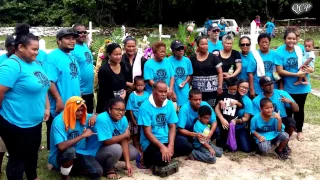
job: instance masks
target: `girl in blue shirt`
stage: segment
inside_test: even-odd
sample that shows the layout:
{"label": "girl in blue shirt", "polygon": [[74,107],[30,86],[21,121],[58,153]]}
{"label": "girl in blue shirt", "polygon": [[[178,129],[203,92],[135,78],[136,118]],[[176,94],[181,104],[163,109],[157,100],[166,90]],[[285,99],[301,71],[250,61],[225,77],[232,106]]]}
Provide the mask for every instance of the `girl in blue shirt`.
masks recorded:
{"label": "girl in blue shirt", "polygon": [[310,78],[309,73],[311,73],[315,70],[310,66],[302,66],[303,72],[298,72],[299,70],[298,63],[299,65],[299,56],[302,57],[303,50],[298,50],[299,46],[295,45],[297,41],[297,35],[293,29],[287,29],[284,34],[285,46],[280,47],[276,50],[281,57],[282,63],[277,66],[277,70],[283,78],[284,84],[284,91],[288,92],[289,94],[299,106],[299,111],[294,113],[290,109],[287,113],[288,117],[293,117],[296,121],[296,126],[298,134],[297,137],[299,141],[303,139],[302,129],[305,117],[304,116],[304,108],[306,100],[308,94],[311,90],[311,84],[303,85],[305,84],[294,85],[295,81],[296,81],[297,77],[303,77],[306,73],[308,79]]}
{"label": "girl in blue shirt", "polygon": [[37,174],[36,170],[37,166],[38,152],[41,141],[42,127],[42,122],[49,119],[49,104],[47,96],[47,92],[49,88],[50,83],[42,67],[35,60],[38,53],[39,45],[38,38],[29,32],[30,26],[26,24],[19,24],[15,30],[15,54],[10,56],[10,60],[3,62],[0,66],[0,94],[1,98],[0,121],[0,134],[10,154],[6,170],[7,179],[23,179],[23,174],[25,171],[27,179],[37,179]]}
{"label": "girl in blue shirt", "polygon": [[241,79],[240,79],[238,83],[238,88],[237,93],[241,96],[244,107],[238,111],[238,117],[237,119],[233,121],[236,125],[235,127],[236,131],[236,139],[238,147],[238,149],[244,152],[251,152],[252,149],[250,140],[251,140],[247,126],[247,124],[253,114],[253,105],[251,100],[247,95],[249,87],[249,83],[247,80]]}
{"label": "girl in blue shirt", "polygon": [[[118,179],[121,177],[115,172],[114,165],[120,160],[124,160],[125,162],[128,176],[131,176],[133,174],[133,170],[130,161],[135,160],[138,155],[138,151],[133,145],[129,144],[130,134],[130,130],[127,118],[124,116],[126,111],[125,106],[125,101],[120,97],[115,97],[109,101],[109,104],[106,111],[98,115],[96,121],[95,130],[97,134],[98,141],[103,145],[98,151],[96,155],[96,159],[100,162],[106,172],[108,179]],[[105,154],[111,154],[107,159],[105,156]]]}

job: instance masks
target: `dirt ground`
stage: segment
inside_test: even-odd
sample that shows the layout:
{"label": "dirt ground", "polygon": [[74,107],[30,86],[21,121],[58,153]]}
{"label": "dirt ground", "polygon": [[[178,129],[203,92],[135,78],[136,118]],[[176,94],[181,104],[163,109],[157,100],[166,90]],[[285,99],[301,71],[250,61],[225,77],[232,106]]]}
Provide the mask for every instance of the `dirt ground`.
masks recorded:
{"label": "dirt ground", "polygon": [[[205,179],[249,179],[278,180],[282,179],[287,180],[296,180],[300,179],[313,180],[320,179],[320,126],[315,125],[305,124],[304,129],[305,140],[300,142],[296,139],[296,135],[295,133],[289,143],[292,150],[291,159],[284,161],[279,160],[275,153],[267,156],[261,156],[253,154],[247,154],[239,152],[224,154],[222,158],[217,159],[216,164],[208,164],[197,161],[184,160],[184,157],[177,158],[180,164],[178,172],[164,179],[172,180]],[[150,170],[138,170],[134,164],[134,175],[130,177],[125,176],[124,171],[120,174],[123,176],[122,180],[129,179],[149,180],[160,179],[162,178],[153,175]],[[120,163],[116,166],[121,172],[124,166],[124,163]]]}

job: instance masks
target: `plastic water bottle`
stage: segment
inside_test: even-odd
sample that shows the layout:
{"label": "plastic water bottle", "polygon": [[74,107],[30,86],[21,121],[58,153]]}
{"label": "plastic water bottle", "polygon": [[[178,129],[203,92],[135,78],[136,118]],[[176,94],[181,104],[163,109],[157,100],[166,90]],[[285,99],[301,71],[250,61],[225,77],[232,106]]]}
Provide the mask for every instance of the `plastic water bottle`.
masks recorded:
{"label": "plastic water bottle", "polygon": [[[209,135],[210,131],[210,125],[206,125],[208,126],[204,129],[203,134],[204,137],[205,135],[206,139]],[[207,141],[205,140],[204,140],[199,143],[203,144]]]}
{"label": "plastic water bottle", "polygon": [[233,70],[234,65],[231,65],[230,69],[228,70],[228,74],[231,75],[234,73],[234,68]]}

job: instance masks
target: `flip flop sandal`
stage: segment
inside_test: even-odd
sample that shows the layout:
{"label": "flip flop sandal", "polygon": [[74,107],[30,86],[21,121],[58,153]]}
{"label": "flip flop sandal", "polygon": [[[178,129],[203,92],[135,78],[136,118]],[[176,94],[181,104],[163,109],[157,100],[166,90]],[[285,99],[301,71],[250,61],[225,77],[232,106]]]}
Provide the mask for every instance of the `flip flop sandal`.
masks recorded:
{"label": "flip flop sandal", "polygon": [[136,159],[136,164],[137,168],[142,169],[149,169],[149,168],[143,165],[141,157],[141,154],[139,153]]}
{"label": "flip flop sandal", "polygon": [[[109,179],[119,179],[122,177],[115,172],[117,171],[111,170],[108,172],[107,171],[106,178]],[[116,175],[114,178],[108,177],[110,175]]]}

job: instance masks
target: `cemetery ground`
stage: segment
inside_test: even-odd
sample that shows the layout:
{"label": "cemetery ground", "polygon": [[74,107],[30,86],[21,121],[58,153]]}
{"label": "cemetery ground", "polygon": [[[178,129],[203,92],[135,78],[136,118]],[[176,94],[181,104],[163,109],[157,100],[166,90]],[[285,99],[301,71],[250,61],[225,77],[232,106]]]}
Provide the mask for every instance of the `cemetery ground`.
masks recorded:
{"label": "cemetery ground", "polygon": [[[223,158],[218,158],[216,164],[208,164],[196,161],[186,161],[183,156],[177,159],[180,163],[179,172],[163,179],[240,179],[272,179],[276,180],[281,179],[289,180],[294,179],[320,179],[320,118],[320,98],[309,93],[305,107],[306,120],[303,130],[305,138],[304,141],[297,141],[295,133],[289,143],[292,150],[292,154],[290,159],[286,161],[280,161],[274,153],[266,157],[257,155],[253,153],[248,154],[239,152],[231,153],[224,153]],[[38,169],[38,177],[43,180],[55,180],[60,179],[59,172],[47,169],[47,158],[49,153],[46,149],[39,151]],[[141,170],[136,168],[135,162],[131,162],[133,167],[134,173],[132,177],[127,177],[124,168],[124,162],[119,162],[116,166],[120,175],[125,179],[143,179],[147,180],[162,179],[152,175],[151,170]],[[312,76],[311,81],[313,89],[320,90],[320,58],[317,56],[315,71]],[[56,45],[54,37],[44,37],[47,43],[47,49],[54,49]],[[278,46],[283,44],[283,40],[282,36],[271,40],[271,47]],[[0,180],[5,180],[5,167],[8,159],[5,156],[2,168],[3,175],[0,175]],[[42,145],[46,145],[46,126],[43,122],[43,128]],[[315,46],[320,46],[320,36],[312,35],[315,42]],[[89,178],[79,176],[71,178],[75,180],[85,180]],[[238,37],[234,42],[234,49],[239,50],[238,43]],[[166,44],[170,46],[170,40],[165,40]],[[5,38],[0,35],[0,41]]]}

